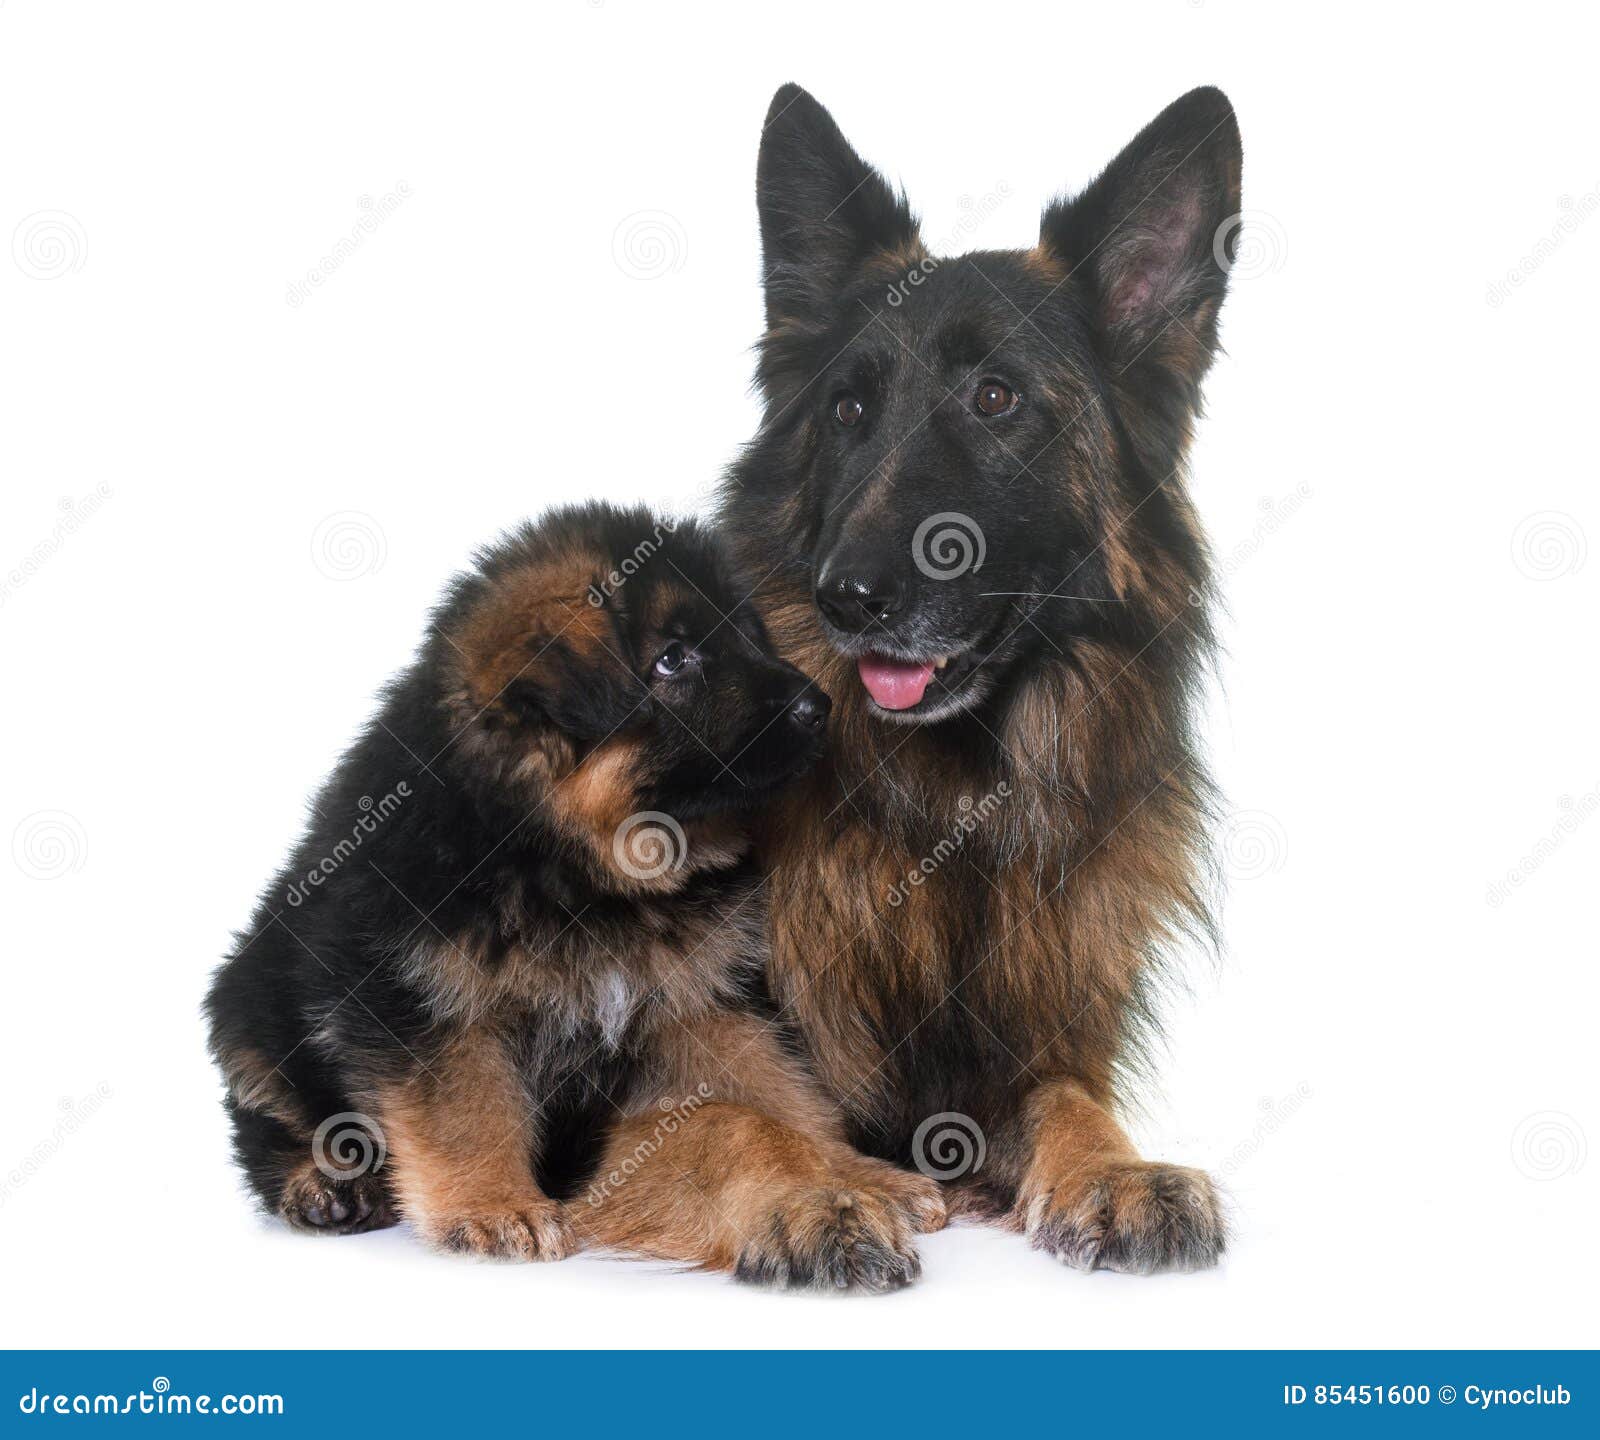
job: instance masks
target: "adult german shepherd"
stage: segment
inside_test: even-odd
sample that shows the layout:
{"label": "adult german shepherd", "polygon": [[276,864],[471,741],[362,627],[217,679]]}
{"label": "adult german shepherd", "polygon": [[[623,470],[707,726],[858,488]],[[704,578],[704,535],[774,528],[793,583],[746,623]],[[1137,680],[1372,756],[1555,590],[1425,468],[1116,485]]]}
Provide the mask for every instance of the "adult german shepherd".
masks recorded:
{"label": "adult german shepherd", "polygon": [[1197,681],[1211,651],[1207,550],[1182,482],[1186,450],[1216,341],[1240,209],[1241,142],[1231,104],[1217,89],[1196,89],[1169,106],[1078,196],[1048,206],[1033,249],[939,258],[926,251],[906,201],[852,150],[823,106],[796,86],[774,96],[759,153],[758,190],[768,328],[759,345],[763,424],[726,484],[720,513],[779,651],[833,696],[837,735],[827,761],[779,799],[763,827],[772,906],[772,985],[862,1150],[959,1180],[951,1199],[1002,1211],[1042,1249],[1073,1265],[1138,1271],[1212,1264],[1226,1242],[1218,1194],[1204,1173],[1139,1158],[1112,1113],[1150,1025],[1152,982],[1178,942],[1209,934],[1208,783],[1191,732]]}

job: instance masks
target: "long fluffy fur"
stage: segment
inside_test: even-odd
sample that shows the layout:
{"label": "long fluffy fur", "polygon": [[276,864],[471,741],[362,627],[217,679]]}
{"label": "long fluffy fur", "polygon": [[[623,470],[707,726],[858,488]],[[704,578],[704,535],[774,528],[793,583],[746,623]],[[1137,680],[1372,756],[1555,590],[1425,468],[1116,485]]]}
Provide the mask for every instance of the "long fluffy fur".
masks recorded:
{"label": "long fluffy fur", "polygon": [[[818,1074],[847,1111],[859,1146],[902,1162],[918,1158],[928,1118],[957,1111],[985,1136],[987,1164],[973,1179],[1055,1251],[1083,1254],[1081,1214],[1073,1243],[1022,1214],[1052,1111],[1036,1099],[1063,1082],[1104,1110],[1120,1103],[1156,1029],[1158,983],[1181,951],[1213,939],[1212,789],[1194,739],[1196,708],[1213,646],[1208,550],[1184,488],[1184,460],[1226,284],[1223,225],[1239,208],[1238,128],[1220,92],[1199,90],[1168,108],[1082,195],[1050,206],[1033,250],[930,257],[907,205],[850,148],[824,109],[797,87],[784,87],[769,112],[758,176],[769,315],[758,368],[766,415],[723,489],[720,515],[781,652],[816,676],[836,699],[837,742],[827,763],[784,799],[762,829],[762,857],[771,874],[774,991],[800,1025]],[[910,728],[873,706],[855,672],[855,654],[874,639],[897,654],[985,653],[955,711]],[[914,602],[859,642],[826,624],[812,591],[841,558],[903,573]],[[919,579],[905,559],[928,518],[952,512],[985,542],[983,568],[947,582]],[[988,422],[966,399],[985,376],[1000,376],[1023,397],[1012,420]],[[1200,1181],[1163,1182],[1151,1171],[1146,1194],[1122,1202],[1128,1214],[1170,1215],[1149,1193],[1191,1193]],[[1179,1264],[1215,1253],[1221,1238],[1203,1225]],[[1124,1237],[1122,1257],[1174,1261],[1159,1245]],[[841,427],[832,410],[840,393],[861,404],[860,420]]]}

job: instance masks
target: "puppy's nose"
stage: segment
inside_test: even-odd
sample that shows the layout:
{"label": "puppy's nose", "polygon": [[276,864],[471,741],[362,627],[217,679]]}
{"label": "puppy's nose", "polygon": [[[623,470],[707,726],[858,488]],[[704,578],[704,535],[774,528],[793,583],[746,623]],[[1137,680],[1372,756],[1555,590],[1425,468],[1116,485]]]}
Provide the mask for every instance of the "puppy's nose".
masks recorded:
{"label": "puppy's nose", "polygon": [[867,567],[835,567],[831,565],[824,568],[815,591],[816,603],[824,615],[838,628],[853,633],[860,633],[875,625],[886,623],[904,607],[906,596],[905,586],[897,577],[885,571]]}
{"label": "puppy's nose", "polygon": [[821,730],[826,724],[831,708],[830,698],[814,684],[809,682],[789,699],[785,712],[791,724],[804,733],[811,734]]}

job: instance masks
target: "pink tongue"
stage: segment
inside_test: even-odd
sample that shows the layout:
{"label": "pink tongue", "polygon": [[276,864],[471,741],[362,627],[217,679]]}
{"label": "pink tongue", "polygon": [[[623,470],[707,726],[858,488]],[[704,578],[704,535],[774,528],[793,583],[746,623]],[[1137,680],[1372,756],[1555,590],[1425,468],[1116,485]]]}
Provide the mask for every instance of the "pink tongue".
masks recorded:
{"label": "pink tongue", "polygon": [[920,702],[934,671],[933,663],[917,664],[896,661],[876,654],[869,654],[858,658],[858,670],[861,680],[875,702],[886,710],[905,710]]}

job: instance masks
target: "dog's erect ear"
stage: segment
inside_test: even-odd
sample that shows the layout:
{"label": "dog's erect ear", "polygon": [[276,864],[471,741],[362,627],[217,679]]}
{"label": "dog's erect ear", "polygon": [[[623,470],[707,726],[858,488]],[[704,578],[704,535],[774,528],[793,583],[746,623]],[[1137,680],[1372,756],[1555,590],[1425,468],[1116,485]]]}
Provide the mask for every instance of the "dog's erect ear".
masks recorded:
{"label": "dog's erect ear", "polygon": [[1222,91],[1208,87],[1193,90],[1163,110],[1079,197],[1054,203],[1042,217],[1040,243],[1090,289],[1099,337],[1115,369],[1152,374],[1164,371],[1186,387],[1198,385],[1216,349],[1217,319],[1237,238],[1240,205],[1241,141],[1232,106]]}
{"label": "dog's erect ear", "polygon": [[758,159],[757,196],[762,241],[764,286],[769,327],[825,309],[854,264],[874,252],[906,249],[916,241],[917,226],[903,195],[896,195],[882,176],[854,152],[825,108],[799,86],[790,83],[777,91],[766,118]]}

